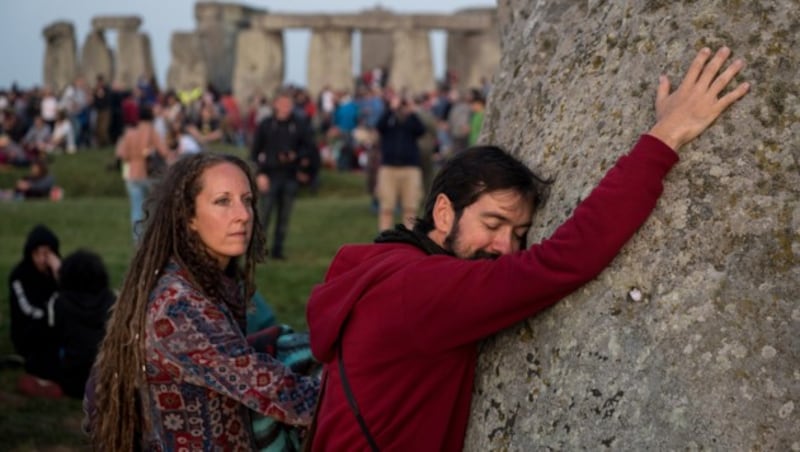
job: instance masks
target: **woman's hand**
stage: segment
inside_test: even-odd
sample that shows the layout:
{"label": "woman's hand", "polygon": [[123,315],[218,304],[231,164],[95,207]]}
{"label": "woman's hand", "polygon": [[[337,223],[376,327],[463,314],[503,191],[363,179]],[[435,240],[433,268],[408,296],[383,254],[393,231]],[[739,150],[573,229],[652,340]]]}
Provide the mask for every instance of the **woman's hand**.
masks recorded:
{"label": "woman's hand", "polygon": [[676,91],[670,94],[670,82],[666,75],[661,75],[656,98],[656,123],[648,133],[662,141],[675,150],[699,136],[727,108],[746,94],[750,87],[749,83],[743,83],[721,97],[718,96],[730,83],[733,78],[744,66],[743,59],[734,60],[723,72],[718,73],[732,51],[727,47],[721,47],[710,60],[711,50],[706,47],[700,50]]}

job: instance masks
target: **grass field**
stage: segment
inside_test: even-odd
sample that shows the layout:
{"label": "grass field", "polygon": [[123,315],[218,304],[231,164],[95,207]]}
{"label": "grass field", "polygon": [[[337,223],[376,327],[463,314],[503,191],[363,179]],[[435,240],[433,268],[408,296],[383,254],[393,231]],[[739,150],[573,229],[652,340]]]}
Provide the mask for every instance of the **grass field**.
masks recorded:
{"label": "grass field", "polygon": [[[77,248],[87,248],[101,254],[108,268],[114,288],[119,286],[132,253],[127,199],[119,173],[107,167],[113,162],[111,149],[81,151],[74,155],[56,156],[50,167],[65,195],[63,201],[0,202],[0,272],[2,283],[0,294],[0,356],[12,352],[9,336],[9,299],[8,274],[21,258],[23,244],[28,231],[37,223],[47,224],[60,237],[62,257]],[[274,309],[279,322],[288,324],[299,330],[306,329],[304,315],[306,298],[312,286],[320,281],[334,253],[344,243],[369,241],[375,236],[377,220],[370,211],[363,174],[326,171],[322,173],[322,185],[317,195],[302,193],[295,205],[286,246],[287,261],[264,263],[257,271],[258,288]],[[62,451],[86,449],[85,440],[79,429],[81,415],[79,402],[70,400],[32,400],[18,394],[14,390],[19,370],[2,370],[0,374],[0,450],[19,451]],[[0,170],[0,188],[9,188],[25,171]],[[244,150],[221,148],[216,150],[240,154]]]}

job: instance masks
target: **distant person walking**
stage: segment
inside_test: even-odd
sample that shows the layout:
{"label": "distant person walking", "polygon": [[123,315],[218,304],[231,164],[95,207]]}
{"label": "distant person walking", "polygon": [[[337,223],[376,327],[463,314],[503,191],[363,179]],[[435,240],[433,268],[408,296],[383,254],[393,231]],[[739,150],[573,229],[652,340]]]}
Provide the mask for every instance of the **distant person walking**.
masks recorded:
{"label": "distant person walking", "polygon": [[269,256],[274,259],[285,259],[284,244],[288,230],[291,212],[299,187],[298,170],[302,162],[311,159],[315,153],[312,131],[306,121],[293,115],[293,101],[288,93],[281,93],[275,98],[273,115],[262,120],[255,133],[251,150],[251,158],[257,167],[257,183],[264,220],[263,224],[267,235],[274,208],[277,216],[273,241],[269,246]]}

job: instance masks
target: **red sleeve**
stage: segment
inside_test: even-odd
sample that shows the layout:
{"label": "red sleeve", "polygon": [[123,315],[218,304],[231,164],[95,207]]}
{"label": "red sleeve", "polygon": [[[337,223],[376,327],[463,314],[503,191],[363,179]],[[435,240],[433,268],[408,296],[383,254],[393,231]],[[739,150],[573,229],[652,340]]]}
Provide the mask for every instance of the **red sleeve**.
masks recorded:
{"label": "red sleeve", "polygon": [[474,342],[522,320],[555,303],[598,275],[611,261],[652,212],[663,189],[662,180],[678,160],[677,154],[660,140],[644,134],[628,155],[621,157],[587,198],[579,204],[570,218],[555,231],[551,237],[525,251],[502,257],[494,261],[472,261],[443,256],[427,257],[406,269],[403,299],[407,319],[417,345],[423,350],[450,348]]}

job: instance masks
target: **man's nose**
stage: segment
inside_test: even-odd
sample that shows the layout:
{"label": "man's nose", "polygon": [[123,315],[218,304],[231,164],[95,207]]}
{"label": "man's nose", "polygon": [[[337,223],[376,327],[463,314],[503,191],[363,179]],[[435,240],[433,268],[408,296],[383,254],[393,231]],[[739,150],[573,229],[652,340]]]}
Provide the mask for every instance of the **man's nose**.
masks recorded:
{"label": "man's nose", "polygon": [[501,255],[511,254],[514,250],[514,241],[513,234],[502,233],[498,233],[494,238],[491,252],[500,254]]}

